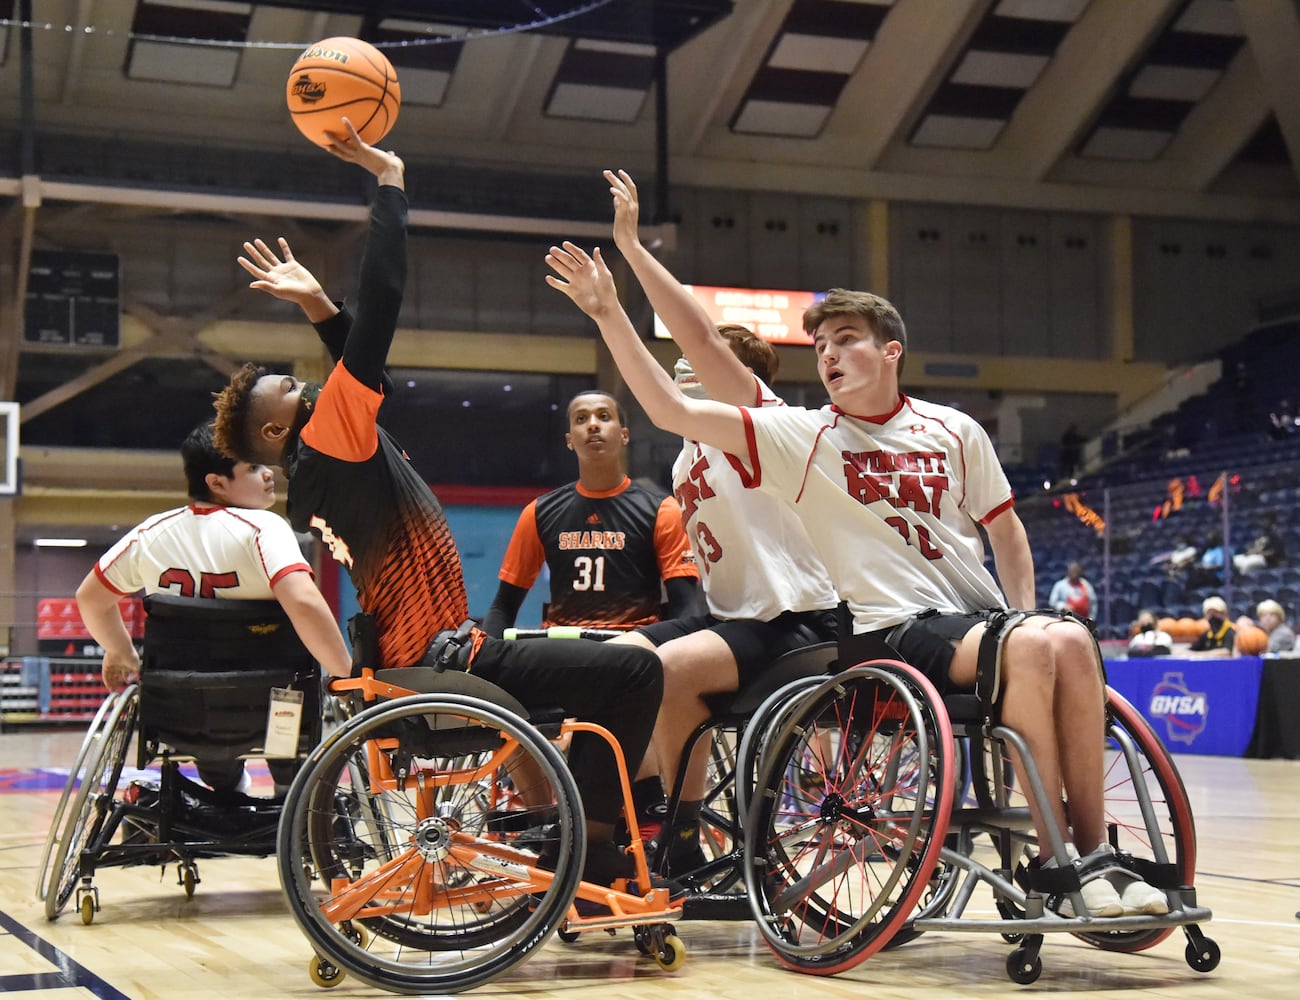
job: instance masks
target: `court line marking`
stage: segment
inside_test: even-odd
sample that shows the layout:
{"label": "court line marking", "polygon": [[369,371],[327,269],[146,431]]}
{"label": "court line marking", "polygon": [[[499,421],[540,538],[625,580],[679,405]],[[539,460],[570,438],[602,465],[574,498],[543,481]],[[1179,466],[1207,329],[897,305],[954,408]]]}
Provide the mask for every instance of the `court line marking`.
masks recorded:
{"label": "court line marking", "polygon": [[0,977],[0,991],[15,991],[25,989],[83,988],[102,1000],[132,1000],[129,996],[123,993],[19,922],[4,911],[0,909],[0,927],[38,953],[55,967],[57,972],[7,976]]}

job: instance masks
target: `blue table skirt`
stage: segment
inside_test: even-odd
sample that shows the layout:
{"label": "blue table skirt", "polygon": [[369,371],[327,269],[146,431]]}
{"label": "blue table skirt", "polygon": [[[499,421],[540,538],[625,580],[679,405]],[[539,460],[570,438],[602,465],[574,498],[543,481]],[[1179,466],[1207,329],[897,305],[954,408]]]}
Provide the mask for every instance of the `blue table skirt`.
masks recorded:
{"label": "blue table skirt", "polygon": [[1258,656],[1226,659],[1186,659],[1160,656],[1156,658],[1106,660],[1108,684],[1126,699],[1149,721],[1170,752],[1243,757],[1249,744],[1256,718],[1263,661]]}

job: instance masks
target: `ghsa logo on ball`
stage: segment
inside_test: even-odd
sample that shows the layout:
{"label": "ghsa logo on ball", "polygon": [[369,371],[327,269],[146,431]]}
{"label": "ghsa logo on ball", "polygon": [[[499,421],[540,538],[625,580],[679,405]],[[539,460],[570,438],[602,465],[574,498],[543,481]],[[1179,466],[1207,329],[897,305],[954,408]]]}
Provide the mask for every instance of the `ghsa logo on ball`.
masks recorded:
{"label": "ghsa logo on ball", "polygon": [[1208,700],[1205,692],[1195,692],[1187,689],[1182,672],[1166,673],[1153,690],[1148,713],[1152,719],[1162,719],[1166,727],[1167,737],[1170,742],[1182,742],[1190,746],[1205,729],[1208,715]]}
{"label": "ghsa logo on ball", "polygon": [[291,92],[292,97],[306,104],[316,103],[325,97],[326,87],[324,83],[312,79],[309,74],[303,73],[294,81]]}

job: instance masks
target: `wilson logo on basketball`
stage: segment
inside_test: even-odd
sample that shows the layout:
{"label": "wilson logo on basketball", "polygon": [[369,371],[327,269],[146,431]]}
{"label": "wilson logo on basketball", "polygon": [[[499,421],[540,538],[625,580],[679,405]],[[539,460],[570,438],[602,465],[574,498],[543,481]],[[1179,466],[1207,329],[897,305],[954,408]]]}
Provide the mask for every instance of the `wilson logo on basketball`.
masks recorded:
{"label": "wilson logo on basketball", "polygon": [[298,61],[305,59],[319,59],[333,61],[345,66],[349,60],[349,54],[336,48],[317,45],[304,50]]}
{"label": "wilson logo on basketball", "polygon": [[325,97],[326,89],[325,84],[314,80],[308,75],[303,73],[294,83],[292,89],[292,96],[306,104],[316,103]]}

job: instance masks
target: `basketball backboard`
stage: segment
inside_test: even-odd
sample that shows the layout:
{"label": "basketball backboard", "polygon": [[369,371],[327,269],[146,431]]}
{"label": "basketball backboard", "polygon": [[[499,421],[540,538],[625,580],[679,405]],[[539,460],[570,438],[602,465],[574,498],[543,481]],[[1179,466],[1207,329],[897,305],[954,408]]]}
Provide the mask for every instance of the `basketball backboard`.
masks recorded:
{"label": "basketball backboard", "polygon": [[0,496],[15,496],[19,491],[19,476],[18,463],[20,408],[19,403],[8,401],[0,401]]}

